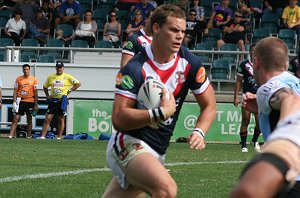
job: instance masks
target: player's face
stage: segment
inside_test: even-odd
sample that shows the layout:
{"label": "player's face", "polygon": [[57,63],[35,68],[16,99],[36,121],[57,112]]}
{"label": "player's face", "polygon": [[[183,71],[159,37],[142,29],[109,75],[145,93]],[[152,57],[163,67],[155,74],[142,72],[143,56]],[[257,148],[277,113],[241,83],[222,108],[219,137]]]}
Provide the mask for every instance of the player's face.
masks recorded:
{"label": "player's face", "polygon": [[181,19],[176,17],[171,17],[169,16],[166,21],[166,22],[162,27],[158,27],[157,32],[159,42],[161,45],[162,50],[164,49],[170,53],[174,53],[178,52],[182,42],[185,35],[186,27],[186,23],[185,19]]}
{"label": "player's face", "polygon": [[30,74],[30,68],[29,67],[25,67],[22,69],[23,71],[24,76],[29,76]]}

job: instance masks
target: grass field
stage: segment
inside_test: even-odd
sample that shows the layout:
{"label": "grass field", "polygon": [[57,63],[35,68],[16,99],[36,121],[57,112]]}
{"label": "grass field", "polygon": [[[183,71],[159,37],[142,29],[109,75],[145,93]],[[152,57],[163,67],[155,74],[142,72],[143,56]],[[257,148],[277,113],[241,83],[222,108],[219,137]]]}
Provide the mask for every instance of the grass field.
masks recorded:
{"label": "grass field", "polygon": [[[13,198],[20,197],[24,198],[61,197],[72,197],[88,198],[101,197],[113,174],[107,168],[105,156],[106,141],[60,140],[46,140],[26,139],[20,138],[16,139],[0,138],[0,198]],[[185,198],[215,198],[228,197],[228,194],[236,182],[240,172],[246,161],[250,159],[254,154],[254,150],[251,148],[248,153],[241,153],[239,145],[208,144],[204,151],[196,151],[190,150],[187,144],[181,143],[172,143],[167,153],[167,167],[177,183],[178,187],[178,197]]]}

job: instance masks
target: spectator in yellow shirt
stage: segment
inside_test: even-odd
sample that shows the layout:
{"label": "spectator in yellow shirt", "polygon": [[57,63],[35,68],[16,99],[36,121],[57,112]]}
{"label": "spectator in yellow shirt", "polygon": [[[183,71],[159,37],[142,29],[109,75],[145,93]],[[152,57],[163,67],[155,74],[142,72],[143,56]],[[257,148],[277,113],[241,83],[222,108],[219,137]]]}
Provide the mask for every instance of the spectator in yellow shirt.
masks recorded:
{"label": "spectator in yellow shirt", "polygon": [[284,10],[282,16],[284,24],[284,28],[291,29],[297,30],[296,31],[296,33],[299,34],[300,32],[300,7],[298,6],[297,5],[297,0],[289,0],[289,4]]}

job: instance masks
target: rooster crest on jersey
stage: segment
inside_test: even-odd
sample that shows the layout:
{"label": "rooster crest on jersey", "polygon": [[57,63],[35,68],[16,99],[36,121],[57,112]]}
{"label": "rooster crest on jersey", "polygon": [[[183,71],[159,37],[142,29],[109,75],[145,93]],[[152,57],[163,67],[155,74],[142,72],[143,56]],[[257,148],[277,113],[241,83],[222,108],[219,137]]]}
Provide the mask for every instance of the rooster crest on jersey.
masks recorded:
{"label": "rooster crest on jersey", "polygon": [[137,105],[139,109],[153,109],[159,107],[160,105],[161,100],[162,96],[162,91],[165,87],[165,85],[161,82],[160,81],[151,79],[144,82],[144,84],[140,87],[137,98]]}

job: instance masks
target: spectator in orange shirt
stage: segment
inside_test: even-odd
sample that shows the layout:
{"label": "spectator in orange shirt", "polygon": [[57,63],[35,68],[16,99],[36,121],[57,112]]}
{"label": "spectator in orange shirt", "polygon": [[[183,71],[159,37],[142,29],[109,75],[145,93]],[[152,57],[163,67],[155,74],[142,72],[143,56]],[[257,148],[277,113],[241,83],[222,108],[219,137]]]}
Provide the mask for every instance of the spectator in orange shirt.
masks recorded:
{"label": "spectator in orange shirt", "polygon": [[30,65],[26,64],[22,65],[23,75],[18,77],[17,78],[15,82],[13,96],[13,110],[14,116],[12,121],[12,125],[11,125],[9,138],[13,138],[15,134],[16,127],[19,120],[22,115],[26,114],[27,118],[27,137],[31,139],[32,125],[32,114],[38,110],[38,90],[37,92],[38,85],[38,81],[35,77],[30,75]]}

